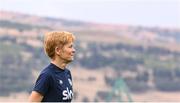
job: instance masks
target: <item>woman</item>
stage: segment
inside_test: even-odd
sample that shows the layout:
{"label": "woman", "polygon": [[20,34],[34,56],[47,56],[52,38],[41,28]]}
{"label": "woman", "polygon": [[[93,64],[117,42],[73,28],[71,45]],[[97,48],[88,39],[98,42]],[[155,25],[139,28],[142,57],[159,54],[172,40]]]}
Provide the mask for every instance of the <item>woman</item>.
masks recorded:
{"label": "woman", "polygon": [[44,48],[45,52],[50,59],[51,59],[51,63],[44,69],[41,72],[37,80],[33,90],[29,98],[29,101],[34,102],[71,102],[73,96],[72,79],[70,71],[66,68],[67,64],[71,62],[73,59],[75,52],[75,50],[73,46],[74,44],[75,37],[72,33],[66,32],[50,32],[46,34],[45,33],[44,42]]}

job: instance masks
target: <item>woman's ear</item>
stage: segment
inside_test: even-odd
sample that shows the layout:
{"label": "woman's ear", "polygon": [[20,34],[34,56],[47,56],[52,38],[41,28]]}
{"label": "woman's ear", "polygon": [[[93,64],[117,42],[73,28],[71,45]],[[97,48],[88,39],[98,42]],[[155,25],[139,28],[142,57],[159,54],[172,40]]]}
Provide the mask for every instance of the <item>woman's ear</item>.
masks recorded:
{"label": "woman's ear", "polygon": [[61,50],[60,47],[57,46],[55,49],[55,53],[58,55],[60,55]]}

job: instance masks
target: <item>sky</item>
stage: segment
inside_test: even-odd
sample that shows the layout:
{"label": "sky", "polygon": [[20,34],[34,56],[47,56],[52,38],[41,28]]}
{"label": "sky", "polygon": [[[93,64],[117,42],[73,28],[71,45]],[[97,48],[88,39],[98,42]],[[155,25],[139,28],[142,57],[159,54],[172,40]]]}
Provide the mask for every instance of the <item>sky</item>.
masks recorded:
{"label": "sky", "polygon": [[34,15],[49,17],[60,18],[71,20],[75,20],[91,22],[109,24],[118,24],[138,26],[155,27],[180,28],[180,0],[0,0],[0,10],[12,11]]}

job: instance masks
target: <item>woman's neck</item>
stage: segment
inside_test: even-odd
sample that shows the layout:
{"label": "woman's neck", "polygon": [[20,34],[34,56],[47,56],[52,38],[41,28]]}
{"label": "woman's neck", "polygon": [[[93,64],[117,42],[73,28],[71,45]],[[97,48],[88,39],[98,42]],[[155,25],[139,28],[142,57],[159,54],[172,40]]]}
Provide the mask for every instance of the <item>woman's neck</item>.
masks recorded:
{"label": "woman's neck", "polygon": [[64,60],[51,60],[51,63],[55,64],[57,66],[62,69],[66,69],[65,68],[67,64],[64,62],[62,61]]}

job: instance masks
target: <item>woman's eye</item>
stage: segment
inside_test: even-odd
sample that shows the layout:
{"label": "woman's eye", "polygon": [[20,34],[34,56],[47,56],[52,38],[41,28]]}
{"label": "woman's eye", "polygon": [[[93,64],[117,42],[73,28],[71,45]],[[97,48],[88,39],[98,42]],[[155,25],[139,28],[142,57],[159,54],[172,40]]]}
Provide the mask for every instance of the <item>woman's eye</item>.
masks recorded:
{"label": "woman's eye", "polygon": [[74,47],[72,46],[72,45],[68,47],[70,48]]}

